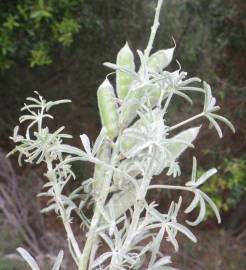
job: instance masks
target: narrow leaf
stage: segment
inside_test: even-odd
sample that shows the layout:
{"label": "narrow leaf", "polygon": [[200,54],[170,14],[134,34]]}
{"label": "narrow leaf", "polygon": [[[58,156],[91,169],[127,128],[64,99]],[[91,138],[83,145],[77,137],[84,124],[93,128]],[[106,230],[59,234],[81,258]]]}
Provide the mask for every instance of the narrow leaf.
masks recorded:
{"label": "narrow leaf", "polygon": [[177,229],[177,230],[181,232],[185,235],[191,240],[194,242],[197,242],[197,240],[195,236],[188,228],[181,224],[174,222],[170,223],[173,225],[171,226]]}
{"label": "narrow leaf", "polygon": [[94,261],[93,266],[94,267],[96,267],[102,265],[102,263],[112,256],[112,252],[107,252],[103,254]]}
{"label": "narrow leaf", "polygon": [[89,155],[93,154],[91,152],[91,148],[90,141],[87,135],[85,134],[81,135],[80,134],[80,138],[84,147],[84,148],[88,155]]}
{"label": "narrow leaf", "polygon": [[202,197],[200,196],[199,200],[200,204],[200,211],[198,216],[196,220],[192,222],[191,222],[187,220],[186,219],[186,223],[190,225],[191,226],[195,226],[202,222],[203,218],[204,219],[206,211],[206,206],[204,201]]}
{"label": "narrow leaf", "polygon": [[200,190],[201,195],[207,202],[213,210],[217,218],[219,224],[220,222],[221,224],[221,220],[219,212],[217,207],[213,201],[212,202],[211,198],[208,197],[208,195],[201,191]]}
{"label": "narrow leaf", "polygon": [[24,249],[20,247],[18,248],[17,249],[17,250],[23,258],[28,264],[31,268],[33,270],[40,270],[40,269],[34,258]]}
{"label": "narrow leaf", "polygon": [[199,195],[196,191],[195,194],[195,195],[192,201],[188,207],[186,208],[184,212],[187,213],[189,213],[193,211],[197,206],[199,202]]}
{"label": "narrow leaf", "polygon": [[59,270],[60,269],[64,254],[63,250],[61,250],[58,255],[54,264],[52,268],[52,270]]}
{"label": "narrow leaf", "polygon": [[200,177],[199,177],[195,183],[196,188],[197,187],[201,185],[212,176],[217,173],[217,169],[213,168],[211,169],[206,172]]}

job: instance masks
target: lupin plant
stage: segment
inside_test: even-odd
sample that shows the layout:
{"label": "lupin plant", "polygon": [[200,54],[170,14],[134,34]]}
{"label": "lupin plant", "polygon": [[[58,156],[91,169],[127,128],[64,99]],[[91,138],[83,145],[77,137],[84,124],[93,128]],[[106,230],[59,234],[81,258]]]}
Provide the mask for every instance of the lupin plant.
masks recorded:
{"label": "lupin plant", "polygon": [[[111,83],[107,76],[105,80],[98,88],[97,96],[102,128],[93,146],[86,134],[81,135],[82,149],[63,143],[72,136],[63,133],[64,126],[52,133],[44,123],[44,119],[53,117],[48,113],[52,107],[59,104],[69,102],[69,100],[47,101],[36,92],[37,97],[27,98],[27,102],[21,110],[26,113],[20,117],[20,123],[29,122],[25,135],[20,135],[16,126],[12,139],[17,146],[9,154],[18,152],[20,165],[23,158],[25,162],[38,164],[46,162],[47,168],[46,177],[48,181],[43,185],[44,191],[39,196],[49,197],[48,206],[41,211],[44,213],[53,211],[63,222],[67,237],[69,251],[79,270],[102,270],[144,269],[149,270],[172,269],[170,256],[165,256],[160,248],[162,241],[169,241],[178,252],[177,234],[182,233],[195,243],[196,238],[188,227],[198,225],[205,217],[207,205],[211,207],[220,223],[220,216],[215,204],[200,188],[210,177],[216,173],[216,169],[210,169],[197,179],[197,161],[194,156],[191,177],[185,185],[155,184],[153,178],[162,173],[174,178],[182,174],[178,159],[188,147],[193,147],[193,143],[200,130],[200,125],[186,129],[185,125],[199,118],[206,118],[218,133],[219,137],[223,137],[218,121],[223,122],[234,132],[234,127],[227,119],[217,114],[219,108],[208,84],[196,77],[186,78],[188,74],[180,69],[171,72],[166,70],[173,58],[175,47],[151,53],[159,23],[159,17],[163,0],[158,0],[154,21],[147,46],[144,51],[137,50],[140,63],[139,68],[135,66],[134,54],[127,43],[119,52],[115,63],[104,63],[106,67],[111,68],[116,76],[115,83]],[[158,212],[156,202],[149,202],[146,197],[149,191],[155,189],[188,191],[193,198],[185,210],[187,214],[199,207],[198,217],[193,221],[186,220],[187,226],[178,222],[178,217],[182,201],[181,196],[177,202],[171,202],[167,213]],[[175,96],[180,96],[192,104],[191,92],[199,92],[204,97],[204,105],[201,113],[174,125],[165,120],[169,107]],[[94,174],[90,179],[83,181],[81,185],[69,195],[65,193],[64,188],[71,180],[76,178],[71,166],[75,161],[90,162],[94,164]],[[72,229],[73,215],[77,215],[88,231],[83,250]],[[33,270],[38,270],[39,266],[30,254],[20,247],[19,252]],[[63,254],[61,250],[52,269],[57,270],[61,267]],[[93,210],[93,217],[87,217],[84,210],[90,206]],[[185,128],[180,132],[175,131],[181,128]]]}

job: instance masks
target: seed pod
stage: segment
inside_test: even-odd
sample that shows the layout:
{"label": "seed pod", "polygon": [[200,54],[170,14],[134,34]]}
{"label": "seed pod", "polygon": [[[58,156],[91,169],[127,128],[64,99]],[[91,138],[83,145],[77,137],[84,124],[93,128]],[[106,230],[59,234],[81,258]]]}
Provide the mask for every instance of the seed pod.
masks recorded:
{"label": "seed pod", "polygon": [[[188,147],[188,145],[192,143],[196,138],[199,132],[200,128],[201,127],[193,127],[195,128],[190,128],[179,133],[173,137],[172,138],[175,143],[169,144],[166,146],[168,150],[172,155],[174,159],[177,159]],[[180,142],[180,143],[174,141],[176,140]]]}
{"label": "seed pod", "polygon": [[[104,180],[106,176],[107,170],[104,166],[97,164],[95,166],[93,178],[94,179],[93,186],[93,192],[95,196],[99,195],[101,191],[103,180]],[[104,161],[104,162],[108,163],[110,162],[111,154],[111,149],[108,141],[105,141],[101,146],[97,154],[97,158]]]}
{"label": "seed pod", "polygon": [[137,111],[140,107],[143,102],[145,103],[149,100],[151,107],[154,107],[157,103],[160,97],[161,93],[161,89],[158,84],[146,84],[131,90],[128,94],[121,108],[120,123],[122,127],[127,127],[137,115]]}
{"label": "seed pod", "polygon": [[[108,213],[109,216],[111,211],[112,213],[113,211],[115,220],[122,216],[135,202],[136,200],[136,190],[134,186],[133,185],[129,185],[131,186],[126,190],[114,194],[105,206],[105,212]],[[103,225],[103,218],[101,222]]]}
{"label": "seed pod", "polygon": [[99,109],[102,125],[106,128],[107,134],[108,135],[110,139],[114,139],[117,136],[118,132],[118,118],[117,105],[115,101],[115,96],[113,87],[108,80],[109,79],[105,79],[105,80],[99,87],[97,92],[97,96]]}
{"label": "seed pod", "polygon": [[[123,71],[117,70],[116,73],[116,77],[117,93],[118,97],[123,100],[126,96],[129,90],[130,86],[134,79],[134,76],[129,73]],[[120,50],[117,56],[117,59],[116,64],[121,67],[125,68],[132,71],[135,71],[134,56],[131,50],[128,45],[128,43],[126,43],[124,47]]]}
{"label": "seed pod", "polygon": [[175,47],[172,48],[164,50],[160,50],[155,53],[151,55],[147,61],[147,66],[149,71],[154,72],[160,72],[167,67],[170,63],[173,57],[173,55]]}
{"label": "seed pod", "polygon": [[[145,114],[145,119],[141,118],[134,122],[134,124],[130,126],[130,128],[141,131],[139,130],[143,129],[146,125],[146,121],[148,121],[150,126],[156,123],[157,128],[156,129],[155,136],[163,136],[164,132],[164,130],[160,127],[165,127],[160,124],[159,123],[164,121],[158,109],[153,109],[155,110],[152,110],[151,114]],[[127,156],[128,152],[129,151],[134,147],[137,145],[138,141],[136,138],[127,135],[127,130],[129,129],[125,129],[121,137],[120,141],[120,145],[121,153]]]}

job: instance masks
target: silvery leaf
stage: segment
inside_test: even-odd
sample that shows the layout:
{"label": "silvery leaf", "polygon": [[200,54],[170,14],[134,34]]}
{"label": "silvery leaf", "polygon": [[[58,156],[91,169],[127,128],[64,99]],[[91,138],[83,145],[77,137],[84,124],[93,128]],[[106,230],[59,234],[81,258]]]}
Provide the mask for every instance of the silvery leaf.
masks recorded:
{"label": "silvery leaf", "polygon": [[23,258],[28,264],[31,268],[33,270],[40,270],[40,269],[34,258],[24,249],[20,247],[18,248],[17,249],[17,250]]}
{"label": "silvery leaf", "polygon": [[104,140],[106,135],[106,131],[104,127],[101,130],[99,135],[96,140],[92,150],[92,155],[95,156],[99,150]]}
{"label": "silvery leaf", "polygon": [[178,91],[173,91],[173,93],[185,99],[186,100],[192,105],[193,103],[192,99],[187,95],[185,93]]}
{"label": "silvery leaf", "polygon": [[206,172],[200,177],[196,180],[195,185],[195,187],[197,187],[201,185],[212,176],[217,173],[217,169],[213,168],[214,169],[211,169]]}
{"label": "silvery leaf", "polygon": [[176,222],[172,222],[170,223],[169,223],[172,227],[176,229],[188,237],[191,241],[196,242],[197,242],[197,240],[195,236],[188,228],[181,224]]}
{"label": "silvery leaf", "polygon": [[84,148],[88,155],[91,155],[92,154],[91,149],[90,141],[87,135],[85,134],[81,135],[80,134],[80,138],[84,147]]}
{"label": "silvery leaf", "polygon": [[112,252],[107,252],[105,253],[104,253],[100,256],[94,261],[92,266],[95,267],[99,266],[103,263],[109,258],[112,256]]}
{"label": "silvery leaf", "polygon": [[59,270],[61,266],[64,254],[63,250],[61,250],[58,255],[54,264],[52,268],[52,270]]}
{"label": "silvery leaf", "polygon": [[149,269],[154,270],[158,268],[156,267],[158,267],[172,263],[171,262],[171,258],[170,256],[166,256],[162,258],[155,262],[154,265]]}
{"label": "silvery leaf", "polygon": [[57,206],[55,202],[54,204],[52,204],[44,208],[40,211],[42,214],[51,212],[52,211],[57,211]]}
{"label": "silvery leaf", "polygon": [[186,142],[186,144],[182,143],[171,143],[166,145],[166,146],[168,150],[172,155],[174,159],[176,159],[186,150],[187,146],[188,145],[192,143],[196,138],[200,129],[200,127],[194,127],[196,128],[191,128],[181,132],[170,139],[174,140],[182,141]]}
{"label": "silvery leaf", "polygon": [[104,233],[102,233],[104,232],[100,233],[100,237],[104,240],[112,252],[114,251],[114,244],[113,240]]}
{"label": "silvery leaf", "polygon": [[173,246],[176,252],[178,251],[179,247],[179,246],[174,234],[173,233],[170,227],[167,225],[166,227],[166,231],[168,235],[168,236],[167,240],[172,243]]}
{"label": "silvery leaf", "polygon": [[215,204],[208,196],[208,195],[201,191],[199,191],[201,195],[210,206],[214,212],[218,221],[218,223],[221,223],[221,220],[219,212]]}
{"label": "silvery leaf", "polygon": [[219,120],[223,122],[231,129],[233,133],[235,133],[235,129],[233,125],[229,120],[224,117],[223,116],[211,113],[209,114],[214,118]]}
{"label": "silvery leaf", "polygon": [[213,120],[215,119],[209,115],[211,114],[206,115],[206,116],[210,122],[211,124],[216,130],[220,138],[224,137],[223,136],[222,130],[221,129],[219,125],[216,121],[217,120]]}
{"label": "silvery leaf", "polygon": [[200,195],[199,197],[200,211],[198,216],[195,221],[192,222],[187,220],[186,219],[186,223],[190,225],[191,226],[196,226],[203,221],[204,218],[206,213],[206,206],[204,200]]}
{"label": "silvery leaf", "polygon": [[189,213],[193,211],[197,206],[199,202],[199,195],[196,191],[195,194],[195,195],[192,201],[188,207],[186,208],[184,212],[187,213]]}

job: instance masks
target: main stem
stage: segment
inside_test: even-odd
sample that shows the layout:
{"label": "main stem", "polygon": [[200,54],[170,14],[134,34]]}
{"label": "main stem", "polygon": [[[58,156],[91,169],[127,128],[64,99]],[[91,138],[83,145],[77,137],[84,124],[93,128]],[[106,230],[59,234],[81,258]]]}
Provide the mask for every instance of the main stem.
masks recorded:
{"label": "main stem", "polygon": [[[139,223],[139,219],[142,212],[142,203],[145,199],[148,190],[147,186],[148,187],[152,178],[153,174],[152,167],[155,160],[152,156],[151,156],[148,162],[146,170],[146,174],[140,187],[141,193],[141,197],[144,199],[140,199],[136,198],[136,202],[134,203],[132,219],[128,232],[128,234],[124,242],[124,249],[127,250],[131,244],[132,241],[135,236],[137,227]],[[149,154],[154,156],[155,154],[155,149],[152,147],[150,147]]]}
{"label": "main stem", "polygon": [[[88,237],[85,244],[83,252],[79,260],[79,270],[87,270],[90,256],[90,253],[97,236],[95,234],[95,229],[97,228],[99,221],[100,223],[101,214],[99,208],[97,207],[97,203],[88,234]],[[146,48],[144,52],[144,57],[148,58],[153,47],[153,44],[155,39],[156,33],[160,23],[159,22],[160,11],[163,3],[163,0],[158,0],[158,3],[156,9],[154,21],[153,25],[151,28],[151,32],[147,47]],[[104,185],[103,185],[99,203],[104,204],[108,194],[113,171],[109,171],[107,177],[105,177],[104,181]],[[114,165],[118,152],[118,145],[116,141],[115,150],[113,154],[112,153],[111,165]]]}
{"label": "main stem", "polygon": [[[101,213],[99,209],[98,204],[104,205],[105,202],[109,193],[113,170],[108,170],[104,180],[103,178],[103,184],[100,196],[97,201],[96,204],[95,211],[92,219],[90,228],[89,230],[87,239],[84,247],[83,252],[79,260],[79,270],[87,270],[90,257],[90,254],[93,246],[97,238],[97,234],[95,232],[97,228],[101,218]],[[112,166],[116,166],[115,165],[117,159],[119,148],[119,142],[118,140],[115,144],[113,154],[112,152],[111,162],[110,162]]]}
{"label": "main stem", "polygon": [[153,47],[153,45],[158,28],[160,24],[159,21],[160,13],[163,2],[163,0],[158,0],[158,3],[156,9],[154,21],[153,26],[151,28],[151,32],[147,47],[146,48],[144,52],[144,55],[146,59],[148,58]]}

